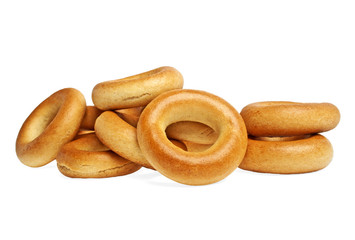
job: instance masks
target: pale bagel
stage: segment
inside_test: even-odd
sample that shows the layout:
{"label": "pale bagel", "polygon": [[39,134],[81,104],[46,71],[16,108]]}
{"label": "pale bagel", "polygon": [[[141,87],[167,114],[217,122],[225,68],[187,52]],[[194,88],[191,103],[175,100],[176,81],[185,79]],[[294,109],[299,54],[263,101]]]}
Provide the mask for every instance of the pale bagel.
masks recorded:
{"label": "pale bagel", "polygon": [[121,79],[108,81],[97,84],[94,88],[92,94],[92,99],[96,107],[102,110],[113,110],[125,108],[129,108],[143,106],[147,105],[152,100],[160,94],[166,91],[176,89],[181,89],[183,86],[183,78],[180,72],[171,67],[161,67],[156,69],[132,76]]}
{"label": "pale bagel", "polygon": [[[237,111],[228,103],[224,100],[212,94],[206,92],[194,90],[173,90],[160,95],[147,105],[140,117],[137,128],[137,134],[139,145],[144,156],[155,169],[167,177],[178,182],[191,185],[200,185],[212,183],[222,180],[237,168],[244,156],[247,145],[247,133],[243,120]],[[180,121],[193,121],[200,122],[209,126],[217,132],[219,136],[214,144],[209,148],[202,152],[187,152],[177,147],[170,142],[165,133],[165,129],[171,124]]]}
{"label": "pale bagel", "polygon": [[86,107],[85,98],[78,90],[71,88],[67,88],[56,92],[41,103],[28,117],[23,124],[18,134],[16,142],[16,152],[18,157],[23,164],[33,167],[39,167],[47,164],[55,159],[61,147],[66,143],[70,141],[74,138],[78,131],[85,112]]}

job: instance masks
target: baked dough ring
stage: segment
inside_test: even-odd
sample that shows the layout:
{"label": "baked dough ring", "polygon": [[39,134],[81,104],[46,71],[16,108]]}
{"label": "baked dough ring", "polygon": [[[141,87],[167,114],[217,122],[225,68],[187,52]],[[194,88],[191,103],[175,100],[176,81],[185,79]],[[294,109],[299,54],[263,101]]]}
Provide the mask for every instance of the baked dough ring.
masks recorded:
{"label": "baked dough ring", "polygon": [[[153,167],[158,171],[167,177],[173,180],[184,184],[195,185],[200,185],[213,183],[222,180],[237,168],[244,156],[247,145],[247,133],[243,120],[237,111],[228,103],[224,100],[216,96],[206,92],[194,90],[173,90],[164,93],[153,100],[143,111],[138,122],[137,131],[138,142],[143,154]],[[209,148],[202,152],[187,152],[173,145],[168,139],[165,133],[165,129],[171,124],[180,121],[194,121],[203,123],[211,127],[217,132],[219,136],[215,143]]]}
{"label": "baked dough ring", "polygon": [[257,140],[250,138],[248,140],[248,147],[243,161],[238,167],[242,169],[258,172],[271,173],[288,174],[312,172],[319,170],[327,166],[330,162],[333,155],[333,151],[331,143],[322,135],[316,134],[316,135],[299,138],[293,141],[292,137],[283,139],[282,138],[276,139],[270,138],[270,141],[261,140]]}
{"label": "baked dough ring", "polygon": [[77,90],[72,88],[68,88],[57,91],[41,103],[28,117],[23,124],[19,132],[16,142],[16,152],[18,157],[23,164],[33,167],[39,167],[47,164],[56,158],[57,154],[62,146],[74,138],[78,131],[85,112],[86,105],[84,96]]}
{"label": "baked dough ring", "polygon": [[111,111],[105,111],[98,117],[95,124],[95,128],[96,134],[100,141],[108,147],[113,151],[119,155],[131,161],[148,168],[154,169],[151,165],[146,159],[142,153],[137,140],[137,133],[136,128],[132,126],[119,117],[117,114]]}
{"label": "baked dough ring", "polygon": [[307,103],[285,102],[278,101],[272,102],[261,102],[250,104],[243,108],[241,115],[245,122],[249,134],[255,136],[290,136],[310,134],[328,131],[336,127],[340,119],[340,113],[335,105],[328,103]]}
{"label": "baked dough ring", "polygon": [[100,178],[120,176],[129,174],[138,170],[142,167],[134,163],[123,158],[111,151],[99,141],[95,134],[88,134],[79,139],[66,144],[62,147],[57,157],[57,165],[60,172],[66,176],[74,178]]}
{"label": "baked dough ring", "polygon": [[218,136],[218,135],[213,129],[206,125],[201,123],[189,121],[180,121],[182,122],[177,122],[172,124],[167,127],[166,132],[167,136],[170,138],[177,139],[182,141],[186,141],[195,143],[204,144],[213,144],[216,140]]}
{"label": "baked dough ring", "polygon": [[97,84],[94,88],[92,94],[92,99],[95,106],[102,110],[113,110],[125,108],[129,108],[148,105],[147,104],[160,94],[166,91],[174,89],[181,89],[183,86],[183,78],[180,72],[178,72],[175,68],[169,67],[161,67],[156,69],[132,76],[121,79],[108,81]]}
{"label": "baked dough ring", "polygon": [[95,122],[97,118],[97,117],[103,112],[94,106],[87,106],[86,109],[85,114],[82,121],[80,128],[81,129],[89,130],[93,130],[94,128]]}

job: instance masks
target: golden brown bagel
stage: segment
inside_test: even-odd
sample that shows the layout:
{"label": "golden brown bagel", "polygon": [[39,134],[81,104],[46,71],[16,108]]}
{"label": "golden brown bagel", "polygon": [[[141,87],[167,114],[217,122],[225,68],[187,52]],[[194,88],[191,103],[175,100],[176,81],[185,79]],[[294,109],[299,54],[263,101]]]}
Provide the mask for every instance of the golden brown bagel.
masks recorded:
{"label": "golden brown bagel", "polygon": [[259,102],[248,105],[242,109],[241,114],[245,122],[249,134],[255,136],[290,136],[310,134],[322,132],[330,130],[336,127],[340,119],[340,113],[335,105],[328,103],[307,103],[285,102]]}
{"label": "golden brown bagel", "polygon": [[177,122],[172,124],[167,127],[166,132],[167,136],[174,139],[196,143],[203,144],[213,144],[216,140],[218,136],[218,135],[213,129],[206,125],[201,123],[189,121],[180,121],[182,122]]}
{"label": "golden brown bagel", "polygon": [[122,119],[115,113],[111,111],[105,111],[98,117],[95,124],[95,128],[96,134],[100,141],[108,147],[113,151],[119,155],[129,160],[145,167],[153,169],[151,165],[146,159],[142,153],[137,140],[137,132],[135,128],[126,122]]}
{"label": "golden brown bagel", "polygon": [[[173,90],[164,93],[155,98],[143,111],[138,122],[137,131],[138,142],[143,154],[152,166],[158,171],[167,177],[173,180],[184,184],[195,185],[200,185],[213,183],[222,180],[237,168],[244,156],[247,145],[247,133],[243,120],[237,111],[228,103],[224,100],[212,94],[206,92],[194,90]],[[180,121],[193,121],[200,122],[209,126],[217,132],[219,136],[215,143],[209,148],[202,152],[187,152],[177,147],[170,142],[165,133],[165,129],[171,124]]]}
{"label": "golden brown bagel", "polygon": [[78,90],[71,88],[67,88],[56,92],[41,103],[28,117],[23,124],[19,132],[16,142],[16,152],[18,157],[23,164],[33,167],[39,167],[47,164],[56,158],[57,154],[62,146],[74,138],[78,131],[85,112],[86,105],[84,97]]}
{"label": "golden brown bagel", "polygon": [[242,169],[258,172],[284,174],[303,173],[317,171],[327,166],[331,161],[333,154],[332,144],[323,136],[318,134],[311,136],[295,137],[272,139],[274,138],[259,140],[248,138],[248,147],[243,161],[238,167]]}
{"label": "golden brown bagel", "polygon": [[77,140],[68,143],[63,146],[57,156],[57,165],[60,172],[66,176],[74,178],[100,178],[120,176],[129,174],[138,170],[142,167],[134,163],[123,158],[111,151],[99,141],[95,134],[88,134]]}
{"label": "golden brown bagel", "polygon": [[86,109],[85,114],[82,121],[80,128],[81,129],[89,130],[93,130],[94,129],[94,125],[97,118],[97,117],[103,112],[94,106],[87,106]]}
{"label": "golden brown bagel", "polygon": [[108,81],[97,84],[94,88],[92,94],[92,99],[95,106],[102,110],[111,110],[144,106],[156,97],[163,92],[174,89],[179,89],[183,87],[183,78],[180,72],[171,67],[161,67],[156,69],[132,76],[121,79]]}

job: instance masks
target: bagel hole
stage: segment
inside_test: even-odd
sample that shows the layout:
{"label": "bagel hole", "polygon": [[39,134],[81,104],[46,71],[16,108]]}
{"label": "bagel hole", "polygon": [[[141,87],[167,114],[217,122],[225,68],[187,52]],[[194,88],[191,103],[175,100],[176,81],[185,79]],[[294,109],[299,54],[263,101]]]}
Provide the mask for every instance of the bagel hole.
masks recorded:
{"label": "bagel hole", "polygon": [[32,141],[42,134],[51,123],[57,115],[61,106],[60,104],[55,104],[48,107],[43,111],[40,112],[38,117],[34,120],[33,119],[33,124],[31,124],[31,128],[29,132],[29,137],[28,141]]}
{"label": "bagel hole", "polygon": [[214,144],[218,137],[218,135],[216,131],[207,125],[199,122],[191,121],[181,121],[169,124],[165,131],[167,137],[171,139],[175,139],[179,141],[185,145],[185,149],[182,149],[189,152],[201,152],[206,150]]}

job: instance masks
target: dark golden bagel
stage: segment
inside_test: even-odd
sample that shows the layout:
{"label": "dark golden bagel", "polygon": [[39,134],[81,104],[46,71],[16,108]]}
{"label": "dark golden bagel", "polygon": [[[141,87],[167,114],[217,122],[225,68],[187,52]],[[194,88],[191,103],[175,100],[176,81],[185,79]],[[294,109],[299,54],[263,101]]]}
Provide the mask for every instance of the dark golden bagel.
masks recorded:
{"label": "dark golden bagel", "polygon": [[87,106],[86,109],[85,114],[82,121],[80,128],[81,129],[89,130],[93,130],[94,128],[95,122],[97,118],[102,112],[102,110],[100,110],[94,106]]}
{"label": "dark golden bagel", "polygon": [[180,72],[171,67],[161,67],[156,69],[132,76],[121,79],[108,81],[97,84],[94,88],[92,94],[92,99],[96,107],[102,110],[113,110],[125,108],[129,108],[143,106],[147,105],[153,99],[163,92],[175,89],[181,89],[183,86],[183,78]]}
{"label": "dark golden bagel", "polygon": [[328,131],[336,127],[340,119],[340,112],[335,105],[328,103],[307,103],[285,102],[274,102],[261,102],[250,104],[242,109],[241,114],[243,118],[249,134],[255,136],[290,136],[310,134]]}
{"label": "dark golden bagel", "polygon": [[238,167],[242,169],[251,171],[267,173],[290,174],[312,172],[325,168],[331,161],[333,154],[332,144],[322,135],[317,134],[312,136],[310,135],[293,137],[277,138],[279,139],[269,138],[262,138],[263,140],[248,138],[248,147],[243,161]]}
{"label": "dark golden bagel", "polygon": [[111,111],[105,111],[98,117],[95,124],[95,128],[96,134],[100,141],[108,147],[113,151],[119,155],[129,160],[145,167],[153,169],[151,165],[146,159],[142,153],[137,140],[137,132],[135,128],[126,122],[122,119],[115,113]]}
{"label": "dark golden bagel", "polygon": [[[155,98],[143,111],[138,122],[137,131],[138,142],[144,156],[155,169],[167,177],[173,180],[184,184],[195,185],[200,185],[213,183],[222,180],[237,168],[244,156],[247,145],[247,133],[243,120],[237,111],[228,103],[224,100],[212,94],[203,91],[191,90],[174,90],[164,93]],[[214,144],[209,148],[202,152],[187,152],[177,147],[170,142],[165,133],[165,129],[171,124],[180,121],[193,121],[200,122],[209,126],[217,132],[219,136]]]}
{"label": "dark golden bagel", "polygon": [[66,144],[62,147],[57,157],[57,165],[60,172],[66,176],[74,178],[102,178],[120,176],[129,174],[138,170],[142,167],[134,163],[123,158],[111,151],[99,141],[95,134],[88,134],[79,139]]}
{"label": "dark golden bagel", "polygon": [[57,154],[62,146],[74,138],[78,131],[85,112],[86,105],[84,97],[78,90],[71,88],[67,88],[56,92],[41,103],[28,117],[23,124],[19,132],[16,142],[16,152],[18,157],[23,164],[33,167],[39,167],[47,164],[56,158]]}

